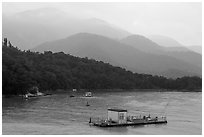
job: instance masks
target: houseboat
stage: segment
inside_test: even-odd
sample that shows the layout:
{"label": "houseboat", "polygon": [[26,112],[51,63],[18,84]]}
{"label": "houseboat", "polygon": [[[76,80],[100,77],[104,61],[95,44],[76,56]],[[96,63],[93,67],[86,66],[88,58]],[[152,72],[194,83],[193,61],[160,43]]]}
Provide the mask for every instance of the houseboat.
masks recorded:
{"label": "houseboat", "polygon": [[150,115],[146,116],[128,116],[127,110],[123,109],[108,109],[107,115],[108,115],[106,119],[98,119],[94,121],[93,121],[91,117],[89,122],[91,126],[92,125],[102,127],[109,127],[126,126],[142,125],[151,124],[156,124],[167,123],[167,121],[166,117],[151,117]]}

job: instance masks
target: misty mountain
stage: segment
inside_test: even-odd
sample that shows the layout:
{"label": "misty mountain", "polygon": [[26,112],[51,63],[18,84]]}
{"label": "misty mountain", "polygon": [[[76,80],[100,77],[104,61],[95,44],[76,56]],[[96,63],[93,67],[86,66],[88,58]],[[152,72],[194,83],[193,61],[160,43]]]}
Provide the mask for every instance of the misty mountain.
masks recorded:
{"label": "misty mountain", "polygon": [[[120,66],[139,73],[148,73],[169,76],[199,75],[200,77],[201,71],[200,71],[202,64],[201,57],[198,53],[193,53],[175,40],[167,38],[163,38],[163,43],[155,39],[147,39],[146,37],[138,35],[132,35],[128,32],[119,28],[116,26],[98,18],[81,18],[66,12],[53,8],[40,8],[42,9],[29,10],[18,13],[12,16],[5,16],[3,13],[2,21],[3,37],[6,37],[11,40],[13,44],[21,49],[31,49],[41,44],[43,44],[35,49],[39,51],[47,50],[58,51],[63,51],[70,54],[82,57],[87,57],[108,62],[114,65]],[[179,65],[178,61],[182,64],[187,64],[186,68]],[[75,35],[77,33],[81,33],[81,34]],[[80,32],[88,32],[86,33],[82,33]],[[54,41],[52,42],[46,42],[48,41]],[[169,64],[166,62],[172,62]],[[70,37],[63,39],[68,36]],[[94,34],[87,34],[92,33]]]}
{"label": "misty mountain", "polygon": [[[37,51],[41,52],[46,51],[60,52],[62,51],[69,54],[81,57],[86,57],[107,62],[113,65],[123,67],[134,72],[141,73],[155,74],[162,75],[170,77],[176,77],[192,75],[197,75],[201,76],[201,68],[193,65],[189,63],[183,61],[169,56],[163,55],[158,55],[144,52],[133,47],[116,40],[103,36],[94,34],[86,33],[79,33],[66,38],[54,41],[44,43],[40,45],[33,49],[33,51]],[[181,71],[182,73],[181,75],[179,74],[174,75],[165,73],[171,70],[177,70],[177,72]]]}
{"label": "misty mountain", "polygon": [[189,48],[183,47],[165,47],[164,50],[168,52],[188,52],[192,50],[187,49]]}
{"label": "misty mountain", "polygon": [[174,39],[166,36],[156,35],[151,35],[147,36],[147,37],[161,46],[166,47],[183,47],[185,50],[185,47],[177,41]]}
{"label": "misty mountain", "polygon": [[202,46],[198,45],[193,45],[195,46],[188,46],[187,48],[197,53],[202,54]]}
{"label": "misty mountain", "polygon": [[121,42],[126,44],[132,46],[137,49],[147,53],[153,53],[158,54],[164,50],[165,49],[154,42],[147,38],[143,36],[139,35],[131,35],[127,37],[126,37],[121,40]]}
{"label": "misty mountain", "polygon": [[166,36],[156,35],[148,35],[150,36],[146,36],[150,39],[155,42],[159,45],[163,47],[167,47],[164,49],[167,51],[176,51],[187,52],[191,51],[201,54],[202,52],[202,46],[198,45],[187,46],[183,45],[176,40],[172,38]]}
{"label": "misty mountain", "polygon": [[201,55],[190,50],[184,47],[162,47],[156,43],[143,36],[137,35],[132,35],[127,37],[120,41],[126,44],[130,45],[135,48],[145,52],[152,53],[158,55],[165,55],[181,60],[196,66],[201,67],[202,67],[202,57]]}
{"label": "misty mountain", "polygon": [[63,38],[76,33],[84,32],[93,33],[110,37],[110,38],[119,39],[130,35],[130,33],[115,26],[105,21],[95,18],[81,18],[54,8],[40,8],[42,9],[29,10],[15,14],[16,15],[8,16],[2,15],[2,27],[3,37],[6,37],[10,39],[14,45],[18,46],[21,49],[30,49],[38,45],[47,41],[51,41]]}
{"label": "misty mountain", "polygon": [[31,48],[35,45],[45,41],[55,40],[59,38],[61,38],[60,37],[57,32],[55,34],[55,30],[46,25],[35,23],[34,23],[31,21],[23,21],[16,19],[3,18],[2,26],[3,37],[6,37],[12,40],[12,43],[21,49],[27,49]]}

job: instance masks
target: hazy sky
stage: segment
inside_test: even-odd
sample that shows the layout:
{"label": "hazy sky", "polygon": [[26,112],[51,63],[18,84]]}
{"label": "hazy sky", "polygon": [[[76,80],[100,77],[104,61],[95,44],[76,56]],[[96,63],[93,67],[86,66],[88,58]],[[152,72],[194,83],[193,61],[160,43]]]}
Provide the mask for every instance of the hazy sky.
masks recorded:
{"label": "hazy sky", "polygon": [[126,3],[122,2],[116,3],[86,3],[3,3],[2,6],[3,6],[2,11],[4,15],[10,15],[27,10],[42,8],[47,8],[49,7],[59,9],[70,14],[74,16],[85,18],[89,18],[94,17],[102,19],[114,24],[123,29],[127,30],[132,33],[146,35],[152,35],[152,34],[168,36],[173,38],[177,40],[182,44],[187,45],[202,45],[202,3],[177,3],[179,2],[171,3],[152,3],[148,2],[142,3]]}

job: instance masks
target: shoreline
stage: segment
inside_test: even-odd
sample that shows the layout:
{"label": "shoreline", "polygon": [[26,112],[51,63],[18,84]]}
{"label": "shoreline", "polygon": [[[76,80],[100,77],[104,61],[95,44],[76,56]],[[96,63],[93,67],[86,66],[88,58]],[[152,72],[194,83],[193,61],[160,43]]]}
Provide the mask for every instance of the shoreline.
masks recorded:
{"label": "shoreline", "polygon": [[[93,89],[89,91],[94,92],[123,92],[127,91],[132,92],[202,92],[202,89],[187,90],[187,89],[178,90],[166,89]],[[68,89],[66,90],[62,89],[58,89],[56,90],[52,90],[43,92],[41,92],[46,94],[42,96],[35,96],[38,97],[42,97],[49,96],[53,94],[60,94],[73,92],[72,89]],[[10,97],[23,96],[21,95],[3,95],[2,93],[2,97]],[[89,90],[87,89],[78,89],[78,90],[74,92],[86,92]]]}

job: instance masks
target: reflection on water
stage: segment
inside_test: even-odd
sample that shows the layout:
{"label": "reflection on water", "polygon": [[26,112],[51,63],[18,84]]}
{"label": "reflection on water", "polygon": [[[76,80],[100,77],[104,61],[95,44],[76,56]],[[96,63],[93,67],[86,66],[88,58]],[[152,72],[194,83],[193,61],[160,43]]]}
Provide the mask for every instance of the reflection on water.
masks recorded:
{"label": "reflection on water", "polygon": [[[127,91],[125,92],[112,92],[94,93],[94,97],[87,98],[83,97],[83,93],[76,93],[76,97],[70,98],[70,94],[68,93],[61,94],[38,98],[34,98],[26,100],[19,97],[7,98],[3,98],[3,108],[2,117],[3,125],[2,124],[3,134],[201,134],[202,126],[202,93],[172,92],[135,92]],[[88,123],[90,117],[107,117],[107,107],[113,107],[124,108],[128,110],[128,114],[133,115],[147,115],[151,112],[151,115],[167,115],[168,124],[154,125],[149,125],[125,127],[102,128],[91,126]],[[91,106],[86,106],[87,101]]]}

